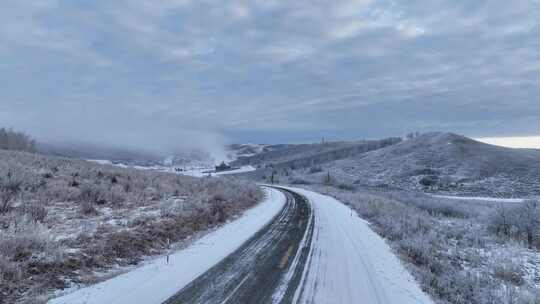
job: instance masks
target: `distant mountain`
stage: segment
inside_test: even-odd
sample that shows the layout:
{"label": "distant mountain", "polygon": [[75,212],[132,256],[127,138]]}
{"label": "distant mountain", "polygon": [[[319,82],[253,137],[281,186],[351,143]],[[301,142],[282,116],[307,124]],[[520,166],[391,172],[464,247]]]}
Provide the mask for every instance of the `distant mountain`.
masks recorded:
{"label": "distant mountain", "polygon": [[251,165],[260,168],[289,169],[294,169],[305,168],[333,161],[350,157],[358,156],[369,151],[377,149],[400,142],[400,138],[389,138],[381,140],[374,140],[330,142],[307,144],[297,144],[268,146],[265,151],[249,156],[239,157],[233,164],[238,166]]}
{"label": "distant mountain", "polygon": [[339,181],[361,185],[407,188],[428,191],[464,193],[471,194],[486,194],[502,196],[520,196],[540,193],[540,150],[530,149],[514,149],[495,146],[479,142],[466,137],[450,133],[429,133],[390,146],[353,157],[328,163],[323,166],[323,171],[307,175],[312,179],[321,177],[329,172]]}

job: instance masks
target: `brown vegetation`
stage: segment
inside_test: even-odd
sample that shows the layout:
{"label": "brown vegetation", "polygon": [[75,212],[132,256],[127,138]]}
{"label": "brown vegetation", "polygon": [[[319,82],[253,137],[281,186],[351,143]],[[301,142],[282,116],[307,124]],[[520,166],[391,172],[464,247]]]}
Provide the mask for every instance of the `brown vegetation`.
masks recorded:
{"label": "brown vegetation", "polygon": [[74,283],[83,283],[94,271],[107,269],[117,265],[135,265],[145,256],[163,252],[167,240],[174,242],[181,241],[198,232],[223,223],[251,206],[261,199],[263,193],[254,184],[223,178],[195,178],[171,174],[99,165],[80,160],[47,157],[23,152],[0,151],[0,303],[15,303],[34,299],[55,289],[66,287]]}

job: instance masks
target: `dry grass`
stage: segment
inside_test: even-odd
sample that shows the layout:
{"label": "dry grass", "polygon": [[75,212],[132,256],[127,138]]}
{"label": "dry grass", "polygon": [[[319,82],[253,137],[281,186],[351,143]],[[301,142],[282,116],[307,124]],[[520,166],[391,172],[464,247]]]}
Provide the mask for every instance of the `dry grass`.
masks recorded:
{"label": "dry grass", "polygon": [[256,185],[231,179],[195,178],[170,174],[97,165],[83,161],[49,157],[21,152],[0,151],[0,190],[6,203],[0,215],[0,303],[38,303],[52,290],[66,287],[74,283],[83,283],[94,271],[110,269],[118,265],[135,265],[146,256],[163,252],[167,239],[173,242],[180,241],[201,231],[221,224],[250,207],[262,198],[262,193]]}

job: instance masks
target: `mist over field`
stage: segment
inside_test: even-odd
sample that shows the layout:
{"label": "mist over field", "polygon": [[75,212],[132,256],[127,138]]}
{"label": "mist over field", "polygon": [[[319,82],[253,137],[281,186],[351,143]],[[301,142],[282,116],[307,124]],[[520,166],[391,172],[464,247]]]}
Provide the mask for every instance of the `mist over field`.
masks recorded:
{"label": "mist over field", "polygon": [[142,154],[152,158],[163,158],[177,154],[187,154],[198,151],[207,154],[213,158],[223,160],[227,159],[226,146],[226,139],[217,133],[206,131],[181,131],[166,133],[162,132],[154,132],[145,130],[135,131],[135,129],[131,132],[119,133],[104,131],[91,131],[81,137],[76,134],[61,135],[53,138],[46,134],[42,137],[38,137],[38,146],[47,149],[61,148],[62,149],[73,149],[100,150],[105,151],[112,150],[123,151]]}

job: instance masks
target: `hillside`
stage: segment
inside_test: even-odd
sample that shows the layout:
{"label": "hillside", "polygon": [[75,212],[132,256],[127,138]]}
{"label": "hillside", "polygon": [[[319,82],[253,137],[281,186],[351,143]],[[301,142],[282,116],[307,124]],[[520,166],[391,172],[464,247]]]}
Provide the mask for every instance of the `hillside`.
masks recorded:
{"label": "hillside", "polygon": [[232,144],[227,147],[228,154],[229,158],[235,160],[239,158],[248,158],[254,156],[258,154],[269,152],[275,149],[275,148],[279,148],[279,145],[273,146],[274,145],[256,144],[251,144]]}
{"label": "hillside", "polygon": [[250,165],[262,168],[285,169],[296,169],[309,167],[346,158],[355,157],[367,152],[398,143],[400,138],[388,138],[380,140],[369,140],[344,142],[332,142],[308,144],[284,145],[278,145],[269,147],[260,153],[251,156],[238,158],[233,164],[238,165]]}
{"label": "hillside", "polygon": [[99,281],[101,276],[113,274],[109,270],[137,264],[147,256],[165,252],[168,242],[181,242],[201,231],[220,225],[249,208],[262,198],[262,191],[253,184],[222,178],[196,178],[147,170],[137,170],[101,165],[81,160],[46,156],[30,153],[0,150],[0,304],[31,301],[54,290]]}
{"label": "hillside", "polygon": [[352,183],[357,185],[384,186],[429,191],[480,194],[489,194],[499,196],[520,196],[540,193],[540,150],[528,149],[514,149],[495,146],[479,142],[466,137],[450,133],[429,133],[397,144],[363,154],[358,157],[349,158],[325,164],[322,172],[314,174],[308,174],[310,179],[321,178],[328,172],[337,180],[344,183]]}
{"label": "hillside", "polygon": [[334,150],[353,145],[353,143],[345,142],[333,142],[331,143],[323,144],[319,143],[307,144],[286,144],[267,146],[266,149],[262,149],[258,151],[260,153],[253,153],[250,155],[239,155],[238,159],[232,164],[237,165],[251,165],[260,167],[263,166],[285,162],[295,159],[303,158],[320,153]]}

